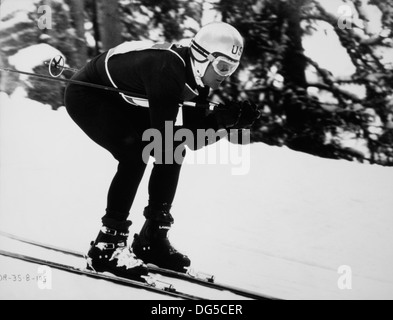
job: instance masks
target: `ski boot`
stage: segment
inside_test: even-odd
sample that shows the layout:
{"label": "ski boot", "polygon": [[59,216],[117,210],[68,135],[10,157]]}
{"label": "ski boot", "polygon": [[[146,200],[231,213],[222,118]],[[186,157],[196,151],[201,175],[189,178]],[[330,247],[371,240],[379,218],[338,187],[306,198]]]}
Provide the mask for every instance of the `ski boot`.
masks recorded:
{"label": "ski boot", "polygon": [[107,272],[120,277],[138,281],[144,281],[142,277],[148,274],[147,266],[132,253],[130,246],[127,246],[128,230],[131,224],[130,220],[125,222],[115,224],[115,228],[110,228],[104,225],[101,229],[96,240],[96,241],[91,242],[91,247],[87,255],[87,269],[99,272]]}
{"label": "ski boot", "polygon": [[152,264],[162,268],[168,269],[179,272],[186,273],[187,269],[186,268],[190,266],[191,262],[189,258],[176,250],[171,244],[168,238],[168,232],[174,222],[173,216],[169,213],[171,206],[165,204],[157,210],[149,206],[145,208],[144,215],[147,219],[139,235],[135,234],[132,248],[136,256],[147,264]]}

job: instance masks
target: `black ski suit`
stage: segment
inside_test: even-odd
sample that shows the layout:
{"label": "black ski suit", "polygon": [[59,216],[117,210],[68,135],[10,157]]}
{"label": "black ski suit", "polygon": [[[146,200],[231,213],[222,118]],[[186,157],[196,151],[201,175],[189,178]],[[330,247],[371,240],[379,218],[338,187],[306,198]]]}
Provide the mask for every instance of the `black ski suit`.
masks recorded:
{"label": "black ski suit", "polygon": [[[184,101],[206,101],[210,88],[198,87],[192,71],[189,48],[175,45],[162,44],[151,47],[145,47],[138,42],[129,42],[96,57],[74,76],[73,79],[108,86],[116,86],[120,89],[148,96],[148,108],[129,104],[119,93],[72,84],[67,87],[65,95],[65,103],[68,113],[75,122],[91,139],[110,152],[119,162],[117,172],[109,188],[106,213],[102,220],[109,219],[124,222],[128,217],[138,188],[147,164],[142,160],[142,151],[148,142],[142,141],[142,136],[146,129],[154,128],[164,132],[165,121],[176,121],[179,111],[179,105]],[[150,177],[148,189],[149,195],[149,202],[157,204],[172,204],[177,188],[181,165],[175,162],[171,164],[155,164]],[[183,107],[183,127],[191,129],[219,129],[214,115],[203,110],[190,107]]]}

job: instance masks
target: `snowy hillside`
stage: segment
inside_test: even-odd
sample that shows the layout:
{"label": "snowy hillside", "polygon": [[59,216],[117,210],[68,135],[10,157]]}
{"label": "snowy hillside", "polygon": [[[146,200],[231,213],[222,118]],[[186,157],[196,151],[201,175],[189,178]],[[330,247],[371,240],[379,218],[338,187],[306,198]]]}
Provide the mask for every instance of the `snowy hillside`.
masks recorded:
{"label": "snowy hillside", "polygon": [[[173,210],[176,221],[171,236],[178,248],[188,253],[196,268],[214,273],[220,281],[234,284],[255,291],[286,299],[393,299],[393,196],[393,169],[318,158],[286,149],[254,144],[250,148],[250,172],[245,175],[232,176],[234,165],[198,165],[190,163],[183,168],[182,177]],[[117,165],[108,153],[90,141],[70,119],[63,108],[56,111],[16,94],[10,97],[0,92],[0,229],[40,241],[85,252],[90,242],[95,238],[105,207],[107,190]],[[0,298],[127,298],[158,298],[150,293],[126,289],[98,281],[53,271],[53,290],[41,291],[34,285],[24,282],[0,281]],[[147,202],[147,174],[141,186],[131,217],[134,222],[132,232],[138,232],[143,222],[142,211]],[[36,266],[0,257],[0,274],[23,274],[36,272]],[[340,276],[338,269],[343,265],[350,266],[352,273],[352,290],[339,290],[338,283]],[[19,250],[16,246],[0,237],[0,249]],[[230,147],[224,140],[220,148]]]}

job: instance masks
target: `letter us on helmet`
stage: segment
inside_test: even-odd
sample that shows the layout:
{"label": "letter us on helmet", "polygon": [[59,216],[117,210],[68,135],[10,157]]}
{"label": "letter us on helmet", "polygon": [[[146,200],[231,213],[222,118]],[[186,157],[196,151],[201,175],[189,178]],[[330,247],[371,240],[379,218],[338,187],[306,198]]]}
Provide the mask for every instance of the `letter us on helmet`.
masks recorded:
{"label": "letter us on helmet", "polygon": [[236,55],[236,54],[240,56],[242,55],[243,47],[237,45],[233,45],[232,52],[232,54]]}

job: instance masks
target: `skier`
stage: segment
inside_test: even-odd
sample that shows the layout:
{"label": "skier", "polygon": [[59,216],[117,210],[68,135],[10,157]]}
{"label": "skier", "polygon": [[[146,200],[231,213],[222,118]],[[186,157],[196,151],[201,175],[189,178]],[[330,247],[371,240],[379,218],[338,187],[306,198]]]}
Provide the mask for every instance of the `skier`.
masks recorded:
{"label": "skier", "polygon": [[[148,272],[146,264],[151,263],[163,268],[184,272],[191,262],[189,258],[175,249],[168,239],[168,232],[175,221],[170,213],[177,187],[182,163],[155,163],[150,176],[148,188],[149,202],[144,211],[146,221],[139,234],[135,235],[131,246],[127,245],[129,228],[132,223],[128,219],[132,205],[147,164],[141,156],[148,142],[142,140],[142,136],[146,130],[154,128],[165,134],[165,125],[171,124],[174,130],[186,128],[194,131],[199,128],[216,130],[234,128],[240,129],[252,125],[259,115],[256,106],[248,102],[235,102],[209,113],[203,109],[181,106],[184,101],[207,101],[210,89],[214,90],[238,68],[243,49],[243,39],[237,30],[229,24],[217,22],[205,26],[196,34],[189,48],[174,44],[139,41],[126,42],[96,57],[75,75],[73,79],[108,86],[146,96],[146,100],[123,94],[72,84],[67,87],[65,95],[65,103],[69,115],[84,132],[95,142],[109,151],[118,162],[118,167],[108,192],[106,213],[102,218],[102,227],[88,254],[88,267],[98,272],[109,272],[118,276],[134,279],[139,279]],[[163,154],[175,151],[164,149]],[[179,126],[176,121],[182,122]]]}

